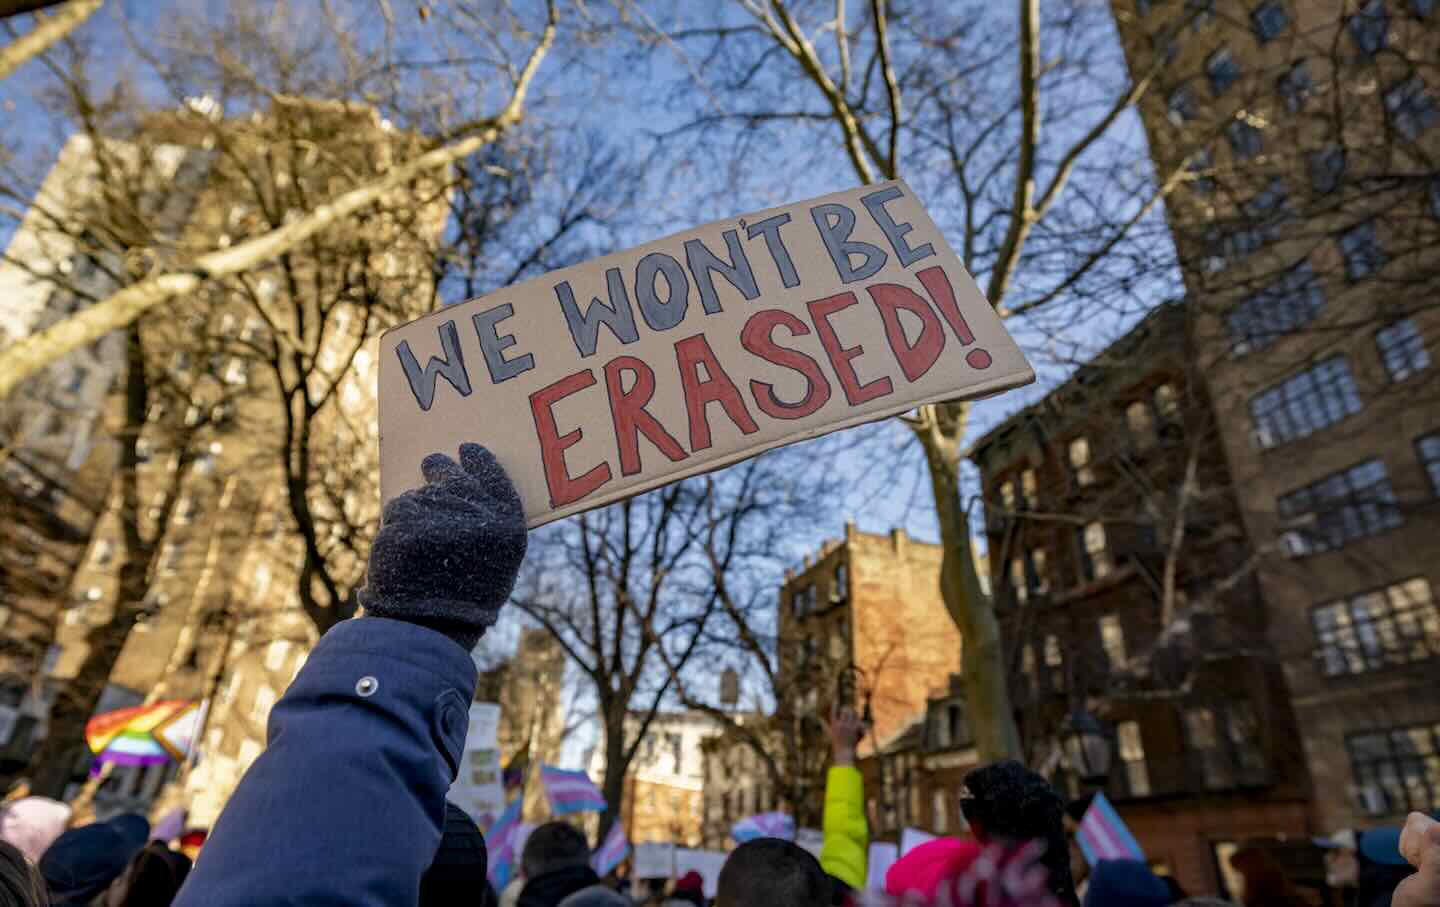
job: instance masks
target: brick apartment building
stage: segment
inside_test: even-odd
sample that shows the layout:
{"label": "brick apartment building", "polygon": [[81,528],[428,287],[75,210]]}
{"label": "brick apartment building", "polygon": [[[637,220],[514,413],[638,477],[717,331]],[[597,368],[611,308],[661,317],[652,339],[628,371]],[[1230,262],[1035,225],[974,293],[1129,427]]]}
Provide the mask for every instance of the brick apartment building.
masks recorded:
{"label": "brick apartment building", "polygon": [[1239,504],[1206,388],[1184,364],[1194,361],[1185,305],[1163,305],[1045,398],[1011,417],[977,442],[972,456],[982,475],[994,588],[1013,667],[1010,683],[1030,764],[1054,769],[1057,784],[1074,798],[1084,792],[1075,763],[1062,749],[1062,731],[1071,712],[1091,712],[1113,728],[1114,760],[1106,790],[1153,860],[1193,892],[1220,891],[1225,856],[1247,838],[1311,834],[1303,761],[1280,667],[1267,644],[1266,610],[1253,572]]}
{"label": "brick apartment building", "polygon": [[[376,217],[341,224],[287,265],[306,277],[291,296],[277,266],[255,271],[242,286],[213,287],[140,324],[148,371],[184,386],[191,405],[176,405],[176,395],[156,395],[137,444],[141,531],[163,533],[143,608],[110,677],[101,710],[161,697],[209,699],[212,705],[201,747],[205,757],[186,780],[196,821],[211,820],[263,744],[267,713],[294,675],[317,635],[296,594],[301,547],[293,533],[278,471],[265,444],[278,437],[279,408],[267,395],[266,376],[243,353],[266,343],[268,327],[253,313],[255,304],[317,306],[306,288],[327,286],[327,268],[363,240],[387,249],[368,302],[377,305],[409,296],[411,284],[431,273],[414,239],[438,236],[449,213],[443,196],[433,192],[413,231]],[[173,230],[180,246],[225,247],[284,211],[259,211],[242,170],[254,165],[273,205],[286,205],[287,191],[329,190],[334,173],[318,163],[320,149],[360,173],[404,154],[415,136],[390,129],[371,108],[282,97],[267,114],[223,121],[213,100],[199,99],[185,112],[152,116],[134,136],[106,140],[105,153],[123,160],[144,160],[142,171],[161,181],[150,216]],[[94,510],[76,528],[78,555],[55,585],[63,594],[35,606],[35,620],[0,627],[6,637],[47,641],[45,664],[30,667],[34,720],[11,768],[18,768],[44,729],[47,704],[60,680],[72,676],[117,604],[119,470],[112,435],[123,407],[116,381],[124,369],[124,334],[64,359],[22,388],[0,414],[20,452],[68,450],[48,459],[69,469],[49,476],[57,487],[93,489]],[[42,278],[50,267],[89,282],[90,295],[105,296],[104,276],[124,269],[119,261],[96,261],[83,249],[68,251],[55,214],[104,218],[89,138],[69,142],[37,198],[37,211],[14,237],[7,252],[30,266],[0,266],[5,331],[20,337],[74,309],[78,298]],[[340,305],[317,343],[316,361],[350,365],[336,376],[338,409],[315,422],[316,437],[354,444],[352,426],[375,425],[375,343],[345,359],[363,320]],[[117,770],[96,794],[97,811],[146,808],[180,767]],[[376,514],[368,497],[327,487],[329,516],[363,522]],[[215,153],[211,123],[228,130],[228,157]],[[84,779],[84,760],[77,760],[75,781]],[[168,493],[174,510],[160,513]]]}
{"label": "brick apartment building", "polygon": [[1431,362],[1440,349],[1440,306],[1435,305],[1440,241],[1440,36],[1432,3],[1416,0],[1205,2],[1114,0],[1114,12],[1132,73],[1146,71],[1163,54],[1164,71],[1139,108],[1158,173],[1189,166],[1193,178],[1166,200],[1193,317],[1197,353],[1240,506],[1240,520],[1257,554],[1271,648],[1281,657],[1313,790],[1315,822],[1328,829],[1396,821],[1408,810],[1440,806],[1440,704],[1432,694],[1440,677],[1440,621],[1433,601],[1440,574],[1440,375]]}
{"label": "brick apartment building", "polygon": [[[796,571],[789,571],[778,595],[779,665],[775,689],[789,698],[775,714],[789,716],[795,725],[765,729],[778,737],[771,745],[776,753],[792,751],[815,757],[776,760],[795,777],[783,779],[798,802],[788,802],[758,756],[733,733],[712,738],[705,749],[705,846],[721,846],[735,821],[760,812],[785,808],[801,826],[819,827],[829,747],[823,728],[837,695],[852,696],[857,705],[868,706],[873,727],[860,746],[862,772],[878,771],[882,754],[908,750],[911,728],[935,694],[948,689],[951,675],[959,671],[961,639],[941,600],[938,579],[942,551],[938,545],[912,540],[902,528],[887,534],[864,533],[848,523],[843,539],[828,541]],[[754,720],[774,723],[774,716],[754,716]]]}

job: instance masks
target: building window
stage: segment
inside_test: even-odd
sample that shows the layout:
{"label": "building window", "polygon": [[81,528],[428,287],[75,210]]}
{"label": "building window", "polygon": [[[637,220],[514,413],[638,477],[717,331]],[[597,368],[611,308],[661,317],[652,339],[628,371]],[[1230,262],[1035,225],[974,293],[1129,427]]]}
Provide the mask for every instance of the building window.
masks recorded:
{"label": "building window", "polygon": [[1022,604],[1028,600],[1028,584],[1026,580],[1024,559],[1017,557],[1012,560],[1010,573],[1011,587],[1016,600]]}
{"label": "building window", "polygon": [[1214,192],[1215,184],[1213,177],[1213,157],[1207,149],[1201,149],[1190,156],[1186,163],[1186,168],[1192,190],[1199,194],[1208,196]]}
{"label": "building window", "polygon": [[971,740],[971,734],[963,707],[956,703],[951,703],[945,707],[945,713],[949,739],[952,746],[959,746],[968,745]]}
{"label": "building window", "polygon": [[1418,457],[1428,476],[1435,494],[1440,497],[1440,432],[1417,439],[1416,444]]}
{"label": "building window", "polygon": [[1402,525],[1403,519],[1383,463],[1373,458],[1282,496],[1277,501],[1278,512],[1283,521],[1295,524],[1281,539],[1290,557],[1337,549],[1353,541],[1378,534]]}
{"label": "building window", "polygon": [[1416,578],[1341,600],[1318,606],[1311,611],[1311,619],[1318,646],[1316,657],[1325,676],[1365,673],[1389,666],[1421,662],[1440,654],[1440,613],[1436,609],[1429,583],[1425,578]]}
{"label": "building window", "polygon": [[1335,356],[1317,364],[1256,395],[1249,401],[1256,443],[1260,448],[1269,448],[1308,436],[1361,410],[1362,406],[1354,380],[1347,362],[1342,356]]}
{"label": "building window", "polygon": [[1288,194],[1283,180],[1277,177],[1271,180],[1266,187],[1240,206],[1241,220],[1227,236],[1227,254],[1234,258],[1240,258],[1250,255],[1278,236],[1281,225],[1293,217],[1288,204]]}
{"label": "building window", "polygon": [[1376,343],[1387,371],[1392,381],[1401,381],[1429,367],[1430,361],[1423,340],[1413,322],[1407,318],[1396,322],[1378,331],[1376,335]]}
{"label": "building window", "polygon": [[814,584],[808,584],[794,590],[792,594],[792,613],[797,617],[803,617],[814,611],[816,599]]}
{"label": "building window", "polygon": [[1038,488],[1036,471],[1032,468],[1026,468],[1020,473],[1022,505],[1027,509],[1034,509],[1038,502]]}
{"label": "building window", "polygon": [[848,565],[842,562],[835,566],[832,577],[831,601],[836,602],[843,602],[848,600],[850,595]]}
{"label": "building window", "polygon": [[1308,170],[1311,187],[1318,194],[1324,195],[1335,191],[1340,187],[1345,169],[1346,157],[1344,149],[1339,146],[1332,146],[1308,155]]}
{"label": "building window", "polygon": [[1384,102],[1392,124],[1406,138],[1414,140],[1436,123],[1440,114],[1422,79],[1418,76],[1411,77],[1394,85],[1385,93]]}
{"label": "building window", "polygon": [[1093,484],[1095,478],[1091,462],[1091,452],[1089,443],[1087,438],[1081,437],[1072,440],[1068,446],[1068,456],[1073,478],[1077,485],[1084,487]]}
{"label": "building window", "polygon": [[1428,811],[1440,805],[1440,725],[1424,724],[1348,735],[1346,742],[1354,776],[1360,791],[1362,807],[1372,815],[1400,814],[1409,811]]}
{"label": "building window", "polygon": [[1180,126],[1196,117],[1197,110],[1194,98],[1188,87],[1181,86],[1174,89],[1170,94],[1167,100],[1168,116],[1173,125]]}
{"label": "building window", "polygon": [[1120,758],[1124,768],[1127,790],[1130,796],[1139,797],[1148,796],[1151,791],[1140,726],[1137,721],[1125,721],[1118,724],[1117,731]]}
{"label": "building window", "polygon": [[1044,644],[1044,659],[1051,688],[1055,690],[1065,690],[1066,683],[1063,654],[1058,637],[1052,634],[1046,636]]}
{"label": "building window", "polygon": [[1347,26],[1351,36],[1359,50],[1367,56],[1372,56],[1387,46],[1389,19],[1384,0],[1369,0],[1350,19]]}
{"label": "building window", "polygon": [[1147,447],[1155,440],[1155,429],[1154,418],[1150,403],[1147,399],[1130,403],[1126,409],[1126,420],[1128,428],[1134,442],[1141,447]]}
{"label": "building window", "polygon": [[276,695],[274,689],[267,685],[262,685],[256,691],[250,714],[251,721],[263,726],[276,700]]}
{"label": "building window", "polygon": [[1282,3],[1277,0],[1268,0],[1253,11],[1251,16],[1254,33],[1259,41],[1263,44],[1278,37],[1285,31],[1289,24],[1289,19]]}
{"label": "building window", "polygon": [[1011,565],[1011,579],[1015,597],[1019,602],[1024,603],[1031,594],[1042,595],[1048,591],[1048,581],[1046,573],[1046,551],[1037,548],[1026,551],[1024,555],[1013,559]]}
{"label": "building window", "polygon": [[944,835],[948,829],[948,808],[946,792],[942,790],[934,790],[932,804],[932,828],[937,835]]}
{"label": "building window", "polygon": [[1228,314],[1226,320],[1232,342],[1231,353],[1238,356],[1264,349],[1280,337],[1295,331],[1312,321],[1324,303],[1321,285],[1309,262],[1302,262],[1236,305]]}
{"label": "building window", "polygon": [[186,494],[180,500],[176,506],[175,514],[178,525],[187,525],[193,522],[199,513],[199,505],[193,496]]}
{"label": "building window", "polygon": [[109,539],[102,538],[97,541],[94,548],[92,557],[94,565],[98,567],[104,567],[109,565],[113,561],[115,550],[115,543]]}
{"label": "building window", "polygon": [[933,713],[933,722],[934,746],[938,749],[943,749],[949,747],[951,743],[951,739],[948,733],[948,727],[943,714],[939,709],[935,709]]}
{"label": "building window", "polygon": [[1260,130],[1245,119],[1238,118],[1231,121],[1224,129],[1233,154],[1237,159],[1244,160],[1250,159],[1259,154],[1263,147],[1263,137]]}
{"label": "building window", "polygon": [[1016,493],[1014,482],[1010,480],[1007,480],[1000,485],[1000,494],[1002,505],[1007,513],[1013,513],[1016,509]]}
{"label": "building window", "polygon": [[272,672],[278,672],[283,669],[294,644],[287,640],[274,640],[268,644],[264,658],[264,665],[266,670]]}
{"label": "building window", "polygon": [[1186,744],[1204,787],[1215,789],[1234,787],[1237,783],[1251,784],[1264,783],[1266,774],[1263,754],[1259,747],[1259,726],[1253,710],[1247,702],[1231,703],[1218,710],[1202,707],[1184,709],[1183,717]]}
{"label": "building window", "polygon": [[1435,0],[1410,0],[1409,7],[1413,16],[1419,19],[1428,19],[1433,13],[1435,4]]}
{"label": "building window", "polygon": [[1119,671],[1124,669],[1127,663],[1127,658],[1123,628],[1117,616],[1112,614],[1102,616],[1099,623],[1102,647],[1106,656],[1111,671]]}
{"label": "building window", "polygon": [[1239,80],[1241,74],[1240,67],[1227,47],[1221,47],[1210,55],[1205,64],[1205,70],[1213,95],[1217,97],[1222,95]]}
{"label": "building window", "polygon": [[1196,31],[1213,21],[1215,17],[1214,6],[1214,0],[1186,0],[1185,7],[1192,31]]}
{"label": "building window", "polygon": [[1343,256],[1347,277],[1354,282],[1367,277],[1378,271],[1386,263],[1386,256],[1379,243],[1374,221],[1367,221],[1351,228],[1340,235],[1339,244]]}
{"label": "building window", "polygon": [[1109,575],[1113,568],[1111,556],[1108,550],[1105,530],[1103,524],[1095,521],[1077,530],[1081,546],[1081,566],[1083,579],[1087,581],[1101,579]]}

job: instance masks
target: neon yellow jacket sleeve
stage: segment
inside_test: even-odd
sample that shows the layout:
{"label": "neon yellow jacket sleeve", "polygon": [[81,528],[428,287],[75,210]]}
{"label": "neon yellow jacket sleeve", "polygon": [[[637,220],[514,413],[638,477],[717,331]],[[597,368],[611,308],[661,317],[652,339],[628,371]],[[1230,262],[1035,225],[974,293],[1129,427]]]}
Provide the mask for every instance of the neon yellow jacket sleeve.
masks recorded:
{"label": "neon yellow jacket sleeve", "polygon": [[821,866],[829,874],[858,890],[865,889],[868,851],[868,829],[864,807],[863,779],[859,770],[851,766],[835,766],[828,770],[823,817],[823,843],[820,859]]}

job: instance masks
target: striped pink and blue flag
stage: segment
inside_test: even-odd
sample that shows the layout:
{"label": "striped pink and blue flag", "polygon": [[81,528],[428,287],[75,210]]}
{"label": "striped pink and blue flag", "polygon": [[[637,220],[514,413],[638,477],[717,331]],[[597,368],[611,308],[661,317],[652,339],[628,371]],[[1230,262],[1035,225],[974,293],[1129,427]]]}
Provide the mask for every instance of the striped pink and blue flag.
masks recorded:
{"label": "striped pink and blue flag", "polygon": [[1120,816],[1102,792],[1097,792],[1081,820],[1076,833],[1076,839],[1086,860],[1092,867],[1102,860],[1130,859],[1144,861],[1145,857],[1137,841]]}
{"label": "striped pink and blue flag", "polygon": [[611,827],[604,842],[593,853],[591,859],[591,868],[602,878],[609,874],[629,853],[630,847],[621,823],[617,819]]}
{"label": "striped pink and blue flag", "polygon": [[520,825],[523,796],[516,796],[488,828],[484,830],[489,859],[488,876],[491,883],[497,891],[503,890],[512,877],[514,866],[519,856],[516,852],[516,833]]}
{"label": "striped pink and blue flag", "polygon": [[541,765],[541,776],[553,816],[559,817],[586,811],[604,811],[607,807],[606,800],[585,771],[564,770],[548,765]]}
{"label": "striped pink and blue flag", "polygon": [[757,838],[766,837],[780,838],[792,842],[796,836],[796,824],[792,817],[782,812],[769,812],[742,819],[732,827],[731,836],[737,843],[743,843]]}

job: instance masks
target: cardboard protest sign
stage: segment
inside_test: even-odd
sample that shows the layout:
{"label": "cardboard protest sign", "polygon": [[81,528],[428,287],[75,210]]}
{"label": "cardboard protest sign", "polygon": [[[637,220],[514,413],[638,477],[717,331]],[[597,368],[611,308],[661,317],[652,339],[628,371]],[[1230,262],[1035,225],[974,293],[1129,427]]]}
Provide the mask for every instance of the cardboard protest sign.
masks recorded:
{"label": "cardboard protest sign", "polygon": [[432,451],[454,454],[464,441],[489,446],[518,486],[531,527],[729,464],[775,447],[906,411],[921,403],[985,396],[1034,381],[1034,373],[909,187],[896,180],[710,224],[455,305],[390,331],[382,337],[379,396],[382,499],[386,502],[422,482],[419,463]]}
{"label": "cardboard protest sign", "polygon": [[824,842],[823,830],[810,828],[799,828],[795,840],[796,844],[809,852],[818,859]]}
{"label": "cardboard protest sign", "polygon": [[642,843],[634,845],[631,876],[638,879],[653,878],[670,879],[674,874],[676,846],[672,843]]}
{"label": "cardboard protest sign", "polygon": [[899,859],[899,850],[896,844],[885,842],[874,842],[869,845],[867,864],[867,879],[866,888],[884,890],[885,886],[885,878],[890,868]]}
{"label": "cardboard protest sign", "polygon": [[492,703],[472,703],[469,712],[469,724],[459,772],[448,794],[448,798],[473,818],[482,827],[488,827],[506,807],[498,744],[498,728],[500,717],[500,707]]}

